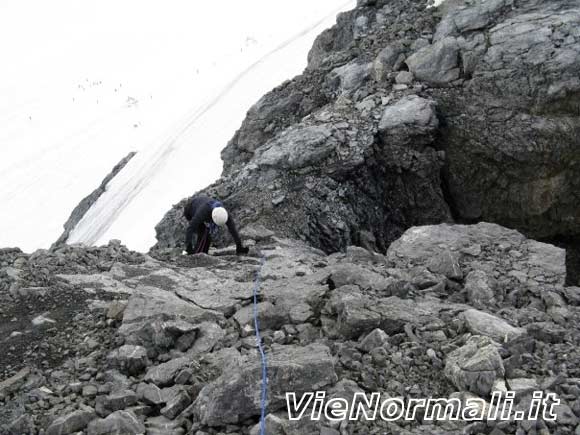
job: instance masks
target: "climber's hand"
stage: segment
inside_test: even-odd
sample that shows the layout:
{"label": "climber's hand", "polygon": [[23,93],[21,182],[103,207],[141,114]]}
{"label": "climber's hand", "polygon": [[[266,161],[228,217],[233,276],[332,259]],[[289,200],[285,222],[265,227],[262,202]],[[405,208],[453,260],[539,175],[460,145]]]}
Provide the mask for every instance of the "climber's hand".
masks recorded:
{"label": "climber's hand", "polygon": [[236,254],[239,255],[245,255],[249,253],[249,249],[248,247],[238,246],[236,249]]}

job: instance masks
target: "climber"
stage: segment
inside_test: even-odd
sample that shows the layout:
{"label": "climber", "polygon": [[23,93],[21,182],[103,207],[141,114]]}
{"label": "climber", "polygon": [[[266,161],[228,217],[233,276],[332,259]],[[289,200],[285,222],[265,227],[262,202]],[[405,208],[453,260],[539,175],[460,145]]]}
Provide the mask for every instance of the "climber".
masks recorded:
{"label": "climber", "polygon": [[[208,253],[211,242],[211,236],[214,235],[219,227],[226,225],[236,244],[236,254],[240,255],[249,253],[249,249],[243,246],[234,222],[220,201],[204,196],[195,196],[188,202],[184,208],[184,216],[189,222],[186,233],[186,251],[188,255],[196,253]],[[198,234],[195,247],[193,247],[193,237],[194,233]]]}

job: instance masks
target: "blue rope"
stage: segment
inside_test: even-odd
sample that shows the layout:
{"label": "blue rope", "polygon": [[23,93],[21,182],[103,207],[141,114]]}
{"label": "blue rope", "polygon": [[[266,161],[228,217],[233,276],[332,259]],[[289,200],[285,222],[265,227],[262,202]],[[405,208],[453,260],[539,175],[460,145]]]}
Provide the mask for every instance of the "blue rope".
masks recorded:
{"label": "blue rope", "polygon": [[260,280],[260,274],[265,262],[265,256],[261,256],[260,266],[256,272],[253,293],[253,306],[254,322],[257,344],[261,356],[262,372],[261,400],[260,435],[265,435],[265,418],[267,394],[267,363],[266,356],[264,351],[260,334],[258,317],[257,306],[257,295],[259,290]]}

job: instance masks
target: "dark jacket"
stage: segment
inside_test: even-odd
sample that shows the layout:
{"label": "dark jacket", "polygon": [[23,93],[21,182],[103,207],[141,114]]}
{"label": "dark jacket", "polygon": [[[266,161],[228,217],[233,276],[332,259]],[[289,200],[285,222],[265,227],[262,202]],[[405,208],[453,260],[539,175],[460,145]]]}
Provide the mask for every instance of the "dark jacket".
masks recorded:
{"label": "dark jacket", "polygon": [[[193,236],[196,232],[199,237],[207,228],[207,226],[212,224],[212,212],[214,207],[218,201],[212,198],[205,196],[194,196],[184,209],[184,215],[189,222],[186,233],[186,248],[188,252],[193,251]],[[228,211],[228,218],[226,225],[235,242],[237,248],[242,248],[242,243],[231,214]]]}

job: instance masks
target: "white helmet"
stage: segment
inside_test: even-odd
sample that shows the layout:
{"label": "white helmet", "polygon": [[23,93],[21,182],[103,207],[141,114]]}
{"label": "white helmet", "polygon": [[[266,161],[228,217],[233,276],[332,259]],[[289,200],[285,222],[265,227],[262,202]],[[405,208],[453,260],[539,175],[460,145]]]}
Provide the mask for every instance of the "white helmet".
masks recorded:
{"label": "white helmet", "polygon": [[225,225],[228,220],[228,214],[224,207],[217,207],[213,209],[212,214],[212,219],[215,224],[221,227]]}

